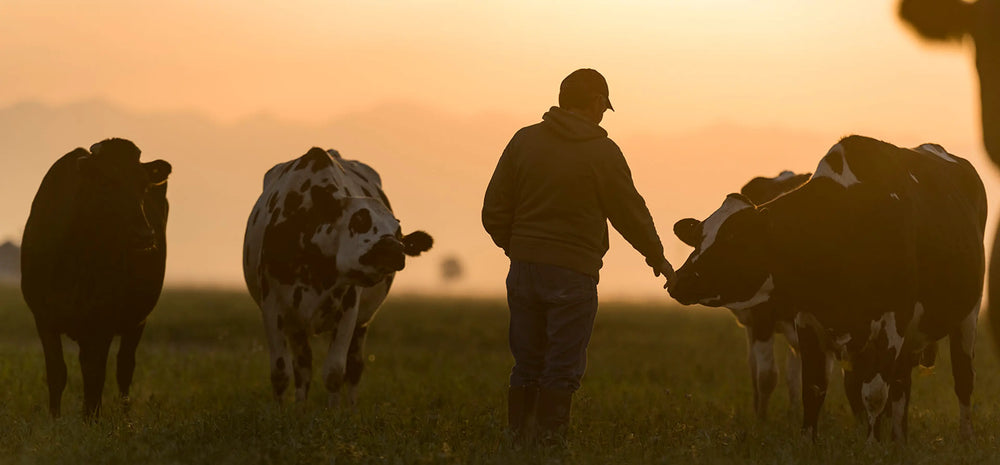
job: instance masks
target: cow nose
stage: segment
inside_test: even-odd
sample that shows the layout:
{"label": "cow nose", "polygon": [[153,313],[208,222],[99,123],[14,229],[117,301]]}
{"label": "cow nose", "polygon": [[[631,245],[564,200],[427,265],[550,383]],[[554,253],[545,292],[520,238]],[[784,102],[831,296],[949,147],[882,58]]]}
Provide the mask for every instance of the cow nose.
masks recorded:
{"label": "cow nose", "polygon": [[694,292],[693,285],[695,280],[691,274],[682,269],[678,271],[674,280],[668,289],[669,295],[683,305],[690,305],[697,302],[697,292]]}
{"label": "cow nose", "polygon": [[405,265],[404,245],[398,240],[391,236],[386,236],[381,239],[373,246],[372,251],[376,259],[374,264],[380,271],[387,272],[394,272],[402,270]]}

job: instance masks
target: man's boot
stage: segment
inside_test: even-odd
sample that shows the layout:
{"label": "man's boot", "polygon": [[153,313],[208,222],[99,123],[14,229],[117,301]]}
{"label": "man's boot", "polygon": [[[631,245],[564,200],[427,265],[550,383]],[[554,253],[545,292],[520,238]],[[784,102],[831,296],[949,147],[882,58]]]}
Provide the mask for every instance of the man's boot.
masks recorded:
{"label": "man's boot", "polygon": [[537,386],[510,386],[508,392],[508,426],[512,441],[516,447],[530,443],[533,439],[535,429],[535,420],[536,402],[539,392]]}
{"label": "man's boot", "polygon": [[567,390],[540,388],[538,393],[537,406],[537,413],[538,435],[542,444],[546,446],[561,444],[565,442],[570,416],[573,391]]}

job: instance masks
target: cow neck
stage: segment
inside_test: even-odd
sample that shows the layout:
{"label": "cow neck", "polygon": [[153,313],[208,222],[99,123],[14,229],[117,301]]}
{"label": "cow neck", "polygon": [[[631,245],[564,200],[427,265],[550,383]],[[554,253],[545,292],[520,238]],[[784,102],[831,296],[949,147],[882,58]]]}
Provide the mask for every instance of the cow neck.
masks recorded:
{"label": "cow neck", "polygon": [[811,181],[797,190],[777,198],[761,207],[764,218],[763,237],[762,241],[764,266],[772,275],[777,288],[782,288],[781,284],[808,279],[803,273],[809,268],[805,266],[809,258],[808,247],[809,238],[804,232],[807,228],[799,227],[808,222],[810,217],[816,215],[815,189]]}

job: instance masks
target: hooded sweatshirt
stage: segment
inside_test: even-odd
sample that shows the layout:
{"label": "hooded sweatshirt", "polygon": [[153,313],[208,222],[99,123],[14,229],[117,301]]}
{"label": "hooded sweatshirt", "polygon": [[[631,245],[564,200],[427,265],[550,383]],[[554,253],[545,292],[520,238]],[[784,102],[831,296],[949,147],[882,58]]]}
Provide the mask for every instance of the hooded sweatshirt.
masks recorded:
{"label": "hooded sweatshirt", "polygon": [[502,153],[485,195],[482,217],[483,225],[493,240],[513,260],[554,265],[574,270],[598,278],[603,258],[608,249],[608,220],[636,250],[646,257],[647,264],[653,265],[663,260],[663,249],[650,214],[641,195],[635,189],[629,168],[621,151],[603,128],[581,116],[558,107],[553,107],[543,115],[543,122],[518,130]]}

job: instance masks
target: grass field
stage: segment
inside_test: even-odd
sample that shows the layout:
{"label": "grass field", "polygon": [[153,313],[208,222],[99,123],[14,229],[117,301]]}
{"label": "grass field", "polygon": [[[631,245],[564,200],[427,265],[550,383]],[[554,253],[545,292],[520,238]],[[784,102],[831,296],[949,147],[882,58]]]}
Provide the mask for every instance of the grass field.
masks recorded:
{"label": "grass field", "polygon": [[974,405],[975,439],[960,441],[946,345],[933,374],[915,377],[908,446],[866,445],[848,410],[838,376],[834,378],[820,424],[822,438],[815,444],[800,436],[798,414],[791,410],[782,385],[775,393],[768,422],[759,423],[753,418],[743,332],[726,312],[668,305],[602,304],[591,345],[588,371],[574,404],[571,445],[568,449],[512,451],[504,445],[506,378],[511,362],[506,346],[506,309],[503,301],[442,299],[391,296],[373,325],[368,342],[369,357],[357,411],[328,410],[316,372],[308,406],[276,406],[271,399],[262,326],[256,307],[244,293],[172,290],[164,293],[139,347],[132,410],[126,415],[117,401],[110,368],[102,417],[95,425],[82,421],[82,391],[75,343],[65,343],[70,376],[62,419],[52,420],[47,413],[43,361],[32,319],[15,289],[0,289],[0,463],[53,464],[127,463],[186,464],[329,463],[420,463],[489,464],[541,463],[592,464],[631,463],[746,463],[913,464],[1000,463],[999,364],[986,334],[979,338]]}

